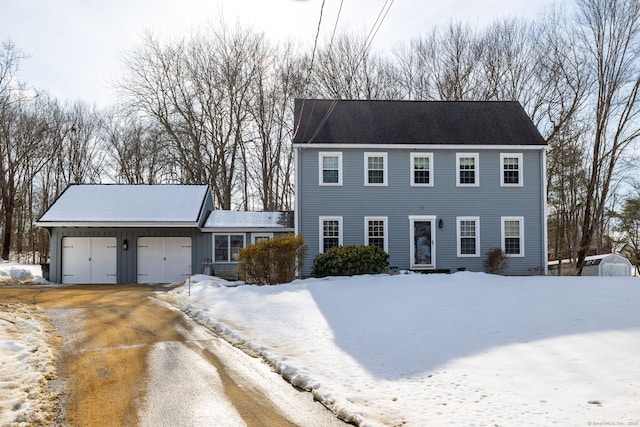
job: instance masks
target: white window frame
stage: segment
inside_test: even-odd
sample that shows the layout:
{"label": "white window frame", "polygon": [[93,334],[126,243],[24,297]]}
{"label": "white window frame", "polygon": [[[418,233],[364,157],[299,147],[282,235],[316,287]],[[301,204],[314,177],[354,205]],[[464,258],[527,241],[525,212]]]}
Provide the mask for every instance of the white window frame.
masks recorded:
{"label": "white window frame", "polygon": [[[479,153],[469,153],[464,152],[460,153],[456,153],[456,187],[479,187],[480,183],[480,172]],[[474,158],[474,176],[475,178],[474,183],[460,183],[460,160],[463,158]]]}
{"label": "white window frame", "polygon": [[[467,257],[480,257],[480,216],[462,216],[460,217],[456,217],[457,231],[457,256],[462,258]],[[462,237],[462,230],[461,223],[464,221],[475,221],[475,253],[471,254],[462,254],[461,250],[462,248],[461,241]]]}
{"label": "white window frame", "polygon": [[[319,186],[343,186],[343,165],[342,152],[319,152]],[[323,159],[326,157],[338,157],[338,183],[325,183],[324,180],[323,170],[324,172],[323,163]]]}
{"label": "white window frame", "polygon": [[[364,186],[387,186],[388,180],[388,157],[387,152],[364,152]],[[368,171],[369,173],[368,164],[368,160],[372,157],[383,157],[383,183],[369,183],[369,179]]]}
{"label": "white window frame", "polygon": [[274,235],[273,233],[252,233],[251,238],[252,245],[253,244],[255,244],[257,238],[264,238],[271,239],[275,236]]}
{"label": "white window frame", "polygon": [[320,254],[324,253],[324,221],[338,221],[339,232],[338,241],[338,246],[343,246],[343,216],[319,216],[319,252]]}
{"label": "white window frame", "polygon": [[[434,187],[434,174],[433,172],[434,168],[434,164],[433,160],[434,158],[433,153],[412,152],[410,155],[410,180],[411,186],[422,187]],[[415,183],[415,158],[429,158],[429,183]]]}
{"label": "white window frame", "polygon": [[[502,216],[501,219],[501,249],[507,256],[512,257],[524,257],[525,255],[524,225],[524,216]],[[508,221],[519,221],[519,229],[520,249],[520,253],[516,254],[506,254],[505,240],[506,236],[505,223]]]}
{"label": "white window frame", "polygon": [[[523,153],[500,153],[500,182],[502,187],[523,187]],[[505,183],[504,176],[504,162],[505,158],[518,158],[518,183],[515,184],[511,183]]]}
{"label": "white window frame", "polygon": [[369,221],[383,221],[383,250],[388,253],[388,216],[365,216],[364,219],[364,241],[366,246],[370,245],[369,240],[371,236],[369,234]]}
{"label": "white window frame", "polygon": [[[239,262],[232,259],[231,242],[231,236],[242,236],[243,240],[242,248],[241,249],[246,247],[246,233],[215,233],[212,235],[213,255],[212,253],[214,263],[223,263],[230,264]],[[227,236],[227,260],[220,260],[216,258],[216,236]]]}

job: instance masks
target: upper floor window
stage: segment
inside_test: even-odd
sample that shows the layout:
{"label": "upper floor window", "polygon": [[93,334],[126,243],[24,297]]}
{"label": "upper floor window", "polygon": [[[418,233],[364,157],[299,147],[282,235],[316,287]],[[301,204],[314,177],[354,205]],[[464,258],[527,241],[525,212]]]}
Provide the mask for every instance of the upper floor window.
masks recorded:
{"label": "upper floor window", "polygon": [[433,177],[432,173],[433,167],[433,153],[411,153],[411,186],[433,186]]}
{"label": "upper floor window", "polygon": [[364,156],[365,181],[365,185],[370,186],[387,186],[387,153],[382,153],[365,153]]}
{"label": "upper floor window", "polygon": [[319,185],[334,185],[338,186],[342,185],[342,152],[319,152]]}
{"label": "upper floor window", "polygon": [[372,245],[377,246],[384,251],[387,252],[387,217],[364,217],[365,229],[365,245]]}
{"label": "upper floor window", "polygon": [[480,256],[479,251],[479,217],[457,217],[458,253],[458,257],[475,257]]}
{"label": "upper floor window", "polygon": [[457,182],[457,186],[479,186],[479,153],[456,153]]}
{"label": "upper floor window", "polygon": [[238,262],[240,250],[245,246],[245,236],[242,234],[216,234],[214,237],[214,262]]}
{"label": "upper floor window", "polygon": [[502,245],[502,249],[507,255],[523,257],[524,255],[524,217],[501,217]]}
{"label": "upper floor window", "polygon": [[501,186],[523,186],[522,175],[522,153],[500,153],[501,177]]}
{"label": "upper floor window", "polygon": [[320,246],[318,252],[323,253],[334,247],[342,246],[343,231],[342,233],[342,216],[337,217],[319,217],[320,237],[319,242]]}

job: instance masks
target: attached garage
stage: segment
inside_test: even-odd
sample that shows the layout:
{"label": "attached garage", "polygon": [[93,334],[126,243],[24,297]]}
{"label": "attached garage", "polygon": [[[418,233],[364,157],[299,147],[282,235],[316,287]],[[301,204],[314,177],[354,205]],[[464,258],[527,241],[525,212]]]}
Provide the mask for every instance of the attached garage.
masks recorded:
{"label": "attached garage", "polygon": [[194,274],[202,272],[204,260],[211,258],[211,235],[200,231],[213,207],[213,200],[209,185],[130,185],[108,184],[104,185],[70,185],[39,219],[36,224],[47,229],[50,237],[50,281],[56,283],[119,283],[123,284],[169,283],[184,282],[190,271]]}
{"label": "attached garage", "polygon": [[117,283],[117,245],[115,237],[64,237],[62,240],[62,284],[113,284]]}
{"label": "attached garage", "polygon": [[137,245],[137,283],[167,283],[182,282],[186,280],[189,274],[192,255],[192,245],[191,238],[187,237],[139,237]]}

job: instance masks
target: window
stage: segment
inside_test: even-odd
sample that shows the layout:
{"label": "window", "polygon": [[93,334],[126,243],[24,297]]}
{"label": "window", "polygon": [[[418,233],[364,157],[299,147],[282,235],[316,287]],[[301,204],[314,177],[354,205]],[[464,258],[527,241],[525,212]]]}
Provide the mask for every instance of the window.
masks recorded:
{"label": "window", "polygon": [[388,251],[387,244],[387,217],[364,217],[365,231],[365,245],[373,245],[378,247],[386,252]]}
{"label": "window", "polygon": [[411,186],[433,186],[432,168],[433,166],[433,153],[411,153]]}
{"label": "window", "polygon": [[457,217],[457,230],[458,252],[458,257],[476,257],[480,256],[479,249],[479,217]]}
{"label": "window", "polygon": [[387,186],[387,153],[365,153],[364,162],[365,160],[365,186]]}
{"label": "window", "polygon": [[522,177],[522,153],[500,153],[501,175],[501,186],[523,186]]}
{"label": "window", "polygon": [[523,257],[524,255],[524,221],[523,217],[501,217],[502,227],[502,249],[507,255]]}
{"label": "window", "polygon": [[456,153],[457,181],[457,186],[479,186],[479,157],[478,153]]}
{"label": "window", "polygon": [[231,234],[232,235],[214,235],[214,262],[237,262],[239,259],[239,252],[245,245],[245,236],[242,234],[235,235]]}
{"label": "window", "polygon": [[273,233],[253,233],[252,236],[252,243],[256,243],[267,240],[273,238]]}
{"label": "window", "polygon": [[342,217],[320,217],[319,221],[320,229],[320,242],[319,252],[323,253],[334,247],[341,246],[342,244]]}
{"label": "window", "polygon": [[342,186],[342,152],[319,152],[319,185],[327,185]]}

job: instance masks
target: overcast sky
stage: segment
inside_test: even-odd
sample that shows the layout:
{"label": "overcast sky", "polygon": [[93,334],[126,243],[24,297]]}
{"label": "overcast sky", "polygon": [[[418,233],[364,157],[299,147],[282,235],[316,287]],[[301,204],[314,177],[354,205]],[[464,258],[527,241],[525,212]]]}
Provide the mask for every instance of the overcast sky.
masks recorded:
{"label": "overcast sky", "polygon": [[[113,101],[110,83],[120,74],[122,53],[138,43],[144,30],[150,30],[157,35],[181,37],[213,21],[221,14],[230,22],[240,22],[265,32],[268,38],[275,41],[292,37],[311,47],[315,35],[322,0],[34,0],[0,0],[0,42],[10,40],[29,57],[21,66],[20,77],[30,85],[45,90],[62,101],[80,99],[103,107]],[[445,24],[452,20],[466,21],[482,26],[490,23],[497,18],[510,17],[534,18],[549,1],[541,0],[395,0],[392,5],[376,37],[376,47],[387,48],[400,41],[428,32],[434,25]],[[369,32],[386,0],[344,0],[338,28]],[[340,0],[326,0],[321,35],[330,34],[336,21]]]}

